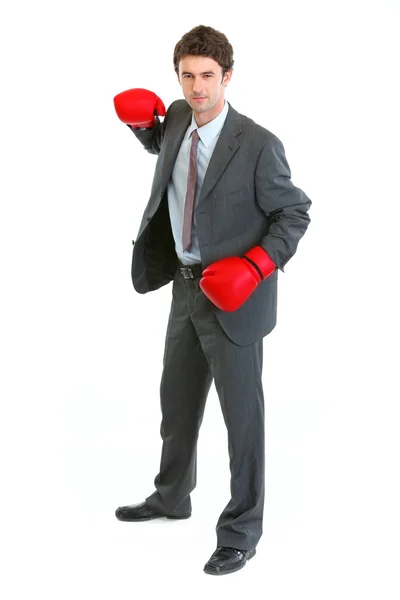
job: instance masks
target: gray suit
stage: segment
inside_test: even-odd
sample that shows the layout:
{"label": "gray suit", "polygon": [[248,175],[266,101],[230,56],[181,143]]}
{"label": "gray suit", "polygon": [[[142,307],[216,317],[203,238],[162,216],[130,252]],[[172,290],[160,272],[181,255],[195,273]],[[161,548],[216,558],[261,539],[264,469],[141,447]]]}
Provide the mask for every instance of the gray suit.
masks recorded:
{"label": "gray suit", "polygon": [[248,550],[255,547],[262,533],[264,493],[264,401],[261,376],[262,372],[263,339],[276,325],[278,269],[282,270],[293,254],[310,221],[308,214],[311,202],[304,192],[293,185],[283,146],[275,135],[230,107],[207,170],[195,210],[201,258],[200,270],[221,258],[241,255],[256,245],[262,246],[279,268],[260,284],[243,305],[233,312],[224,312],[213,305],[199,288],[199,278],[184,280],[178,265],[168,208],[167,187],[182,140],[191,121],[192,111],[186,100],[177,100],[171,104],[162,123],[158,120],[152,131],[133,131],[147,151],[158,155],[151,193],[133,248],[132,279],[135,290],[140,293],[153,291],[173,281],[173,295],[165,345],[164,366],[160,389],[162,414],[161,433],[163,444],[160,472],[155,479],[156,491],[146,499],[148,505],[164,514],[186,515],[191,512],[190,493],[196,485],[196,456],[197,440],[209,389],[214,379],[228,433],[231,479],[231,499],[217,523],[218,544]]}
{"label": "gray suit", "polygon": [[[261,245],[281,271],[296,251],[299,240],[304,234],[310,221],[308,214],[311,202],[305,193],[290,182],[291,175],[282,144],[276,136],[247,117],[238,113],[230,106],[225,122],[206,173],[196,211],[197,229],[203,268],[217,260],[229,256],[239,256],[256,245]],[[158,154],[151,194],[134,245],[132,263],[132,280],[136,292],[145,293],[155,290],[170,282],[175,274],[177,257],[169,219],[167,196],[167,186],[180,145],[191,120],[192,110],[185,100],[177,100],[171,104],[163,121],[152,130],[134,132],[149,153]],[[228,336],[237,344],[246,345],[268,334],[276,325],[278,269],[261,283],[245,303],[231,314],[215,307],[216,317]]]}

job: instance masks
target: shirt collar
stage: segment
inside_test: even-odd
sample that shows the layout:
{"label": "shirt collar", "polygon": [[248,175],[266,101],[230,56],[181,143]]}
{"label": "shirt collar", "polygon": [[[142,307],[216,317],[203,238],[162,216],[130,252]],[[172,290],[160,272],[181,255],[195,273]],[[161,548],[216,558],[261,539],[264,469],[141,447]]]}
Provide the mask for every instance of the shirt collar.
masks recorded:
{"label": "shirt collar", "polygon": [[213,119],[208,123],[200,127],[199,128],[197,124],[194,116],[194,112],[192,112],[192,120],[187,133],[187,139],[190,139],[192,132],[197,128],[199,137],[205,147],[207,147],[212,141],[220,132],[222,128],[226,118],[229,108],[229,103],[224,99],[224,106],[221,112]]}

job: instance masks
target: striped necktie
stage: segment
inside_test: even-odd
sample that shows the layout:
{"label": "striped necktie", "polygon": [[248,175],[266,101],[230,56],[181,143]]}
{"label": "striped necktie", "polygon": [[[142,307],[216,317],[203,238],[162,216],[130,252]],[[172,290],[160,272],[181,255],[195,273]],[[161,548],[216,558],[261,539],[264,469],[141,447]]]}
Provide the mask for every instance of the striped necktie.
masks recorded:
{"label": "striped necktie", "polygon": [[188,175],[187,188],[184,211],[184,217],[182,243],[183,251],[190,249],[191,245],[191,239],[193,216],[193,211],[196,187],[197,163],[197,148],[199,140],[197,129],[192,132],[192,141],[190,153],[189,170]]}

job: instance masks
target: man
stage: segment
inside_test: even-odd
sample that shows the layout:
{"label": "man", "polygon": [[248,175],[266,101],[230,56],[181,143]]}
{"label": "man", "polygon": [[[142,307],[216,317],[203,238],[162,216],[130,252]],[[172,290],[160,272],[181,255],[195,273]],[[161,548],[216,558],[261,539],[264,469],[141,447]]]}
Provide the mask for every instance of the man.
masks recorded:
{"label": "man", "polygon": [[156,290],[173,280],[172,301],[166,336],[160,392],[162,419],[160,432],[163,441],[160,471],[154,481],[156,490],[141,503],[117,508],[116,517],[124,521],[138,521],[162,517],[184,519],[191,516],[191,492],[196,486],[197,441],[209,389],[214,378],[228,435],[231,481],[231,498],[221,514],[216,527],[217,547],[203,570],[211,574],[227,574],[242,568],[255,553],[262,531],[264,496],[264,400],[262,382],[263,339],[276,325],[277,275],[294,253],[310,222],[308,214],[311,202],[304,192],[293,185],[283,146],[275,135],[238,112],[225,100],[225,89],[232,76],[233,50],[225,35],[212,28],[200,25],[184,35],[174,49],[174,67],[185,98],[172,103],[166,112],[162,100],[151,91],[137,88],[123,92],[113,100],[119,118],[129,126],[147,151],[158,156],[151,194],[134,245],[132,261],[132,279],[135,290],[141,294]]}

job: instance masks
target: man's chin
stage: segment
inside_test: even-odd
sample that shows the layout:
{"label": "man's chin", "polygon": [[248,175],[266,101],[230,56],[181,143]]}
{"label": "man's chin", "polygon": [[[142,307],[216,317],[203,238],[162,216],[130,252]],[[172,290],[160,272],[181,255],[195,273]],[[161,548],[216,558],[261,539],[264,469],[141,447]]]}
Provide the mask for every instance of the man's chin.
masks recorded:
{"label": "man's chin", "polygon": [[199,112],[203,112],[209,109],[208,103],[206,100],[203,102],[196,102],[194,99],[190,104],[190,105],[195,111]]}

